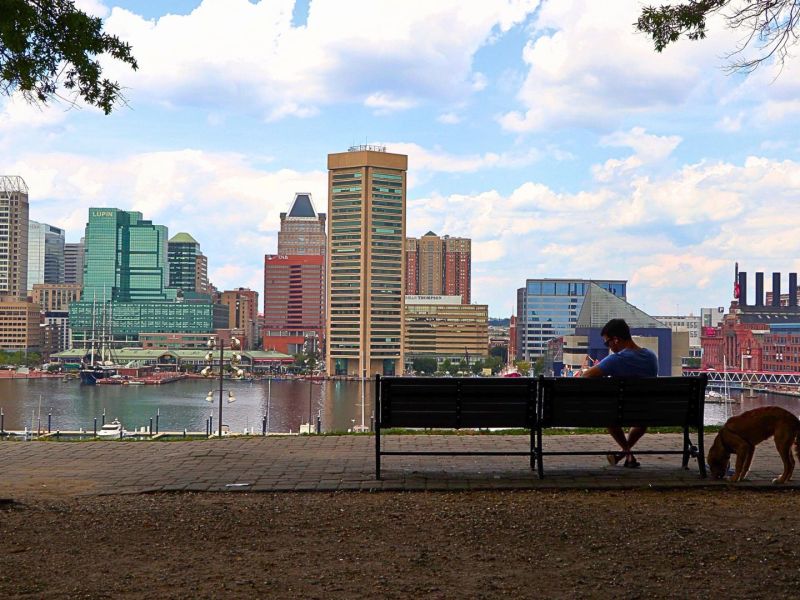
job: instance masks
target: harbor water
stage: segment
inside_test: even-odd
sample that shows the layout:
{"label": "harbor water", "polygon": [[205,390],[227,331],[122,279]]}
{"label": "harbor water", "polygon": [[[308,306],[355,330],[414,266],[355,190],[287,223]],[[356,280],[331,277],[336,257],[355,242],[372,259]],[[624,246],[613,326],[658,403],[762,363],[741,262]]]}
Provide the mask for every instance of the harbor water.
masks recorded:
{"label": "harbor water", "polygon": [[[218,427],[219,380],[188,379],[161,385],[83,385],[76,380],[64,381],[57,379],[1,379],[0,384],[0,407],[4,414],[4,427],[8,430],[36,429],[40,417],[43,429],[47,429],[47,415],[51,414],[51,430],[92,430],[95,417],[99,428],[104,411],[106,422],[119,419],[126,430],[137,430],[155,420],[158,412],[159,431],[205,431],[207,418],[213,414],[214,429]],[[319,415],[323,432],[346,431],[362,424],[361,381],[331,381],[281,380],[248,382],[225,380],[223,386],[223,423],[233,432],[253,431],[261,433],[263,416],[269,415],[269,433],[297,432],[310,418],[314,425]],[[372,412],[373,382],[368,381],[364,386],[364,425],[369,428]],[[228,403],[228,391],[233,393],[236,401]],[[211,391],[212,402],[205,401]]]}
{"label": "harbor water", "polygon": [[[205,431],[207,419],[212,415],[215,430],[218,426],[219,381],[190,379],[162,385],[83,385],[76,381],[63,381],[59,379],[0,379],[0,408],[4,415],[4,429],[9,430],[36,429],[38,421],[45,430],[50,413],[52,430],[92,430],[95,417],[101,425],[104,411],[106,421],[118,419],[128,431],[149,427],[151,417],[155,423],[157,413],[159,431]],[[342,432],[360,428],[362,421],[362,384],[358,381],[330,381],[282,380],[245,382],[225,380],[223,387],[223,424],[228,426],[231,432],[262,431],[262,420],[268,414],[270,433],[298,432],[301,426],[310,420],[314,426],[319,416],[322,432]],[[705,406],[705,424],[710,425],[722,424],[728,416],[760,406],[777,405],[800,415],[800,397],[763,393],[751,394],[733,389],[731,395],[733,402],[725,404],[707,402]],[[364,384],[364,424],[368,429],[373,412],[374,380]],[[236,401],[228,403],[228,391],[233,393]],[[210,391],[212,402],[205,401]]]}

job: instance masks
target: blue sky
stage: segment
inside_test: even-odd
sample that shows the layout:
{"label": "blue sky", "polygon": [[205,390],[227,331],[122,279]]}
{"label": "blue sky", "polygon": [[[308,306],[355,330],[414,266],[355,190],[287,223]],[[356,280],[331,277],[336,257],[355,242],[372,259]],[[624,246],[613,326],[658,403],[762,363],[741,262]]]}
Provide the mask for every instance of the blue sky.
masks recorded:
{"label": "blue sky", "polygon": [[748,76],[725,74],[725,57],[742,36],[713,19],[708,40],[681,43],[658,55],[632,25],[642,5],[635,1],[547,0],[361,2],[354,0],[207,0],[145,1],[80,0],[77,5],[105,19],[106,29],[131,43],[140,68],[136,73],[109,60],[105,70],[125,87],[128,104],[107,117],[91,107],[56,104],[37,110],[15,97],[0,100],[0,159],[4,173],[23,176],[30,187],[31,218],[66,228],[69,242],[79,240],[90,205],[143,211],[145,218],[194,235],[209,258],[210,279],[220,288],[247,286],[262,291],[263,254],[276,252],[279,213],[288,209],[295,192],[311,192],[318,210],[326,211],[326,156],[356,143],[375,143],[409,155],[408,234],[416,237],[428,231],[473,239],[473,301],[488,304],[491,316],[508,316],[527,277],[628,278],[630,301],[651,314],[698,313],[701,307],[727,305],[731,298],[734,262],[749,271],[800,271],[797,203],[800,198],[800,99],[799,60],[791,57],[780,71],[769,63]]}

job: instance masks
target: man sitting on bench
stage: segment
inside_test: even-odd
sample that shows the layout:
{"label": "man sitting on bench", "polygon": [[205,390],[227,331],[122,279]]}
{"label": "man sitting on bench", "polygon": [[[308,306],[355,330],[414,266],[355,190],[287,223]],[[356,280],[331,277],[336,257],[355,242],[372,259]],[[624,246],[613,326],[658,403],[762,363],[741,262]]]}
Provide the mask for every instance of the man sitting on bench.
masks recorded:
{"label": "man sitting on bench", "polygon": [[[605,346],[612,352],[596,365],[581,371],[581,377],[604,377],[608,376],[627,377],[655,377],[658,373],[658,361],[656,356],[651,350],[640,347],[633,342],[628,324],[622,319],[611,319],[603,328],[601,332]],[[641,465],[630,451],[646,431],[647,427],[631,427],[627,437],[621,427],[610,427],[608,431],[624,452],[608,454],[607,458],[610,464],[615,465],[625,458],[624,466],[628,468],[636,468]]]}

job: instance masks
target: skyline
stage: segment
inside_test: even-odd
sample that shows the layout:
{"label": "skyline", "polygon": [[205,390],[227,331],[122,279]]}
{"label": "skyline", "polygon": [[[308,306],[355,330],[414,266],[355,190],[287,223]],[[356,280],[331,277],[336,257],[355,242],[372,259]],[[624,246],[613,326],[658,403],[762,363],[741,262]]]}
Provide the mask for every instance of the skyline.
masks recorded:
{"label": "skyline", "polygon": [[514,311],[516,292],[530,278],[628,279],[630,302],[650,314],[698,313],[702,306],[727,306],[732,298],[734,262],[747,272],[799,271],[796,202],[800,194],[799,145],[791,134],[800,116],[798,57],[788,59],[780,74],[769,64],[748,75],[725,75],[723,54],[738,38],[712,19],[710,37],[702,42],[681,42],[657,55],[648,38],[633,31],[639,3],[543,2],[524,0],[465,7],[455,1],[382,3],[218,0],[170,2],[177,15],[162,15],[162,2],[87,0],[75,4],[105,18],[105,29],[131,43],[140,68],[136,74],[109,62],[107,74],[125,87],[128,104],[106,117],[99,110],[56,104],[40,110],[14,98],[0,100],[0,156],[4,174],[22,176],[30,188],[30,219],[65,229],[68,243],[80,240],[90,206],[142,211],[144,218],[193,235],[209,259],[209,278],[220,290],[246,286],[263,294],[263,259],[276,252],[280,213],[288,210],[296,192],[310,192],[318,212],[327,205],[327,155],[366,141],[409,156],[407,236],[418,237],[427,232],[473,239],[472,302],[488,305],[491,317],[507,317]]}

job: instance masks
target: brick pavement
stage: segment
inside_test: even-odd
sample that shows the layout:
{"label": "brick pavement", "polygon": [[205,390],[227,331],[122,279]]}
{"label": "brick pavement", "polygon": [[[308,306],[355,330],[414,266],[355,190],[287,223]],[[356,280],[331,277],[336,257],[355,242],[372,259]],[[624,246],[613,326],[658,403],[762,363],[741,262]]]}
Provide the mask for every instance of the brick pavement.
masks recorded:
{"label": "brick pavement", "polygon": [[[447,457],[391,456],[383,458],[383,480],[374,480],[374,438],[370,436],[271,436],[267,438],[239,438],[178,442],[0,442],[0,497],[68,497],[86,495],[164,491],[245,491],[428,490],[585,488],[590,489],[722,487],[731,484],[700,479],[694,459],[689,470],[680,469],[680,456],[639,456],[643,467],[634,470],[608,466],[603,456],[545,457],[545,479],[540,481],[530,469],[527,457]],[[527,435],[405,435],[384,437],[385,450],[527,450]],[[740,484],[749,487],[772,487],[771,479],[782,470],[780,460],[771,441],[766,441],[757,451],[748,483]],[[544,437],[544,451],[612,449],[611,439],[604,435],[561,435]],[[678,449],[681,437],[676,434],[650,434],[641,441],[641,449]],[[791,485],[800,487],[800,473]],[[707,448],[713,439],[711,434],[706,441]]]}

